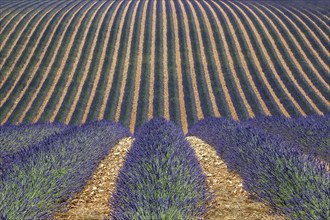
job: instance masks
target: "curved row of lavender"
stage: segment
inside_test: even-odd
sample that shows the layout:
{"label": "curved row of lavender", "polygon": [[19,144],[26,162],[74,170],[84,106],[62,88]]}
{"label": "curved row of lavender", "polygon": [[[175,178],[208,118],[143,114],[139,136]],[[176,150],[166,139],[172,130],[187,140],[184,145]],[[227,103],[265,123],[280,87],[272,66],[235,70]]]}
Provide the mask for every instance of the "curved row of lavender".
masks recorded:
{"label": "curved row of lavender", "polygon": [[[208,118],[201,121],[191,128],[188,135],[196,136],[207,142],[215,148],[220,157],[224,159],[229,169],[237,172],[243,179],[245,189],[251,192],[257,198],[267,203],[276,210],[279,214],[283,214],[291,219],[328,219],[330,216],[330,174],[326,168],[326,164],[317,160],[314,156],[304,153],[299,145],[299,140],[288,140],[278,135],[273,135],[266,130],[258,128],[252,121],[240,123],[231,120],[215,118]],[[312,149],[316,146],[310,146]]]}
{"label": "curved row of lavender", "polygon": [[251,125],[277,136],[285,140],[294,142],[298,144],[298,147],[302,149],[305,153],[318,158],[330,164],[330,114],[326,114],[328,115],[322,116],[314,115],[306,117],[300,117],[292,119],[278,116],[270,117],[262,117],[255,119],[251,119],[244,122]]}
{"label": "curved row of lavender", "polygon": [[113,219],[196,219],[202,217],[206,209],[206,203],[211,197],[207,189],[205,177],[192,148],[186,140],[182,129],[178,128],[175,124],[164,119],[153,119],[141,127],[136,135],[136,139],[131,149],[128,153],[123,167],[120,171],[116,185],[116,190],[110,203],[113,211],[111,215]]}
{"label": "curved row of lavender", "polygon": [[68,126],[58,123],[36,123],[38,124],[20,125],[6,125],[0,126],[0,172],[4,165],[7,165],[11,156],[15,154],[21,150],[38,143],[44,139],[52,135],[55,135],[69,128]]}
{"label": "curved row of lavender", "polygon": [[91,123],[81,126],[71,128],[57,135],[53,135],[37,144],[26,148],[20,151],[15,155],[11,166],[4,170],[3,174],[0,178],[0,219],[45,219],[51,217],[53,212],[64,205],[67,200],[82,189],[88,179],[94,171],[97,165],[109,152],[111,148],[121,139],[131,135],[128,129],[118,124],[105,121]]}

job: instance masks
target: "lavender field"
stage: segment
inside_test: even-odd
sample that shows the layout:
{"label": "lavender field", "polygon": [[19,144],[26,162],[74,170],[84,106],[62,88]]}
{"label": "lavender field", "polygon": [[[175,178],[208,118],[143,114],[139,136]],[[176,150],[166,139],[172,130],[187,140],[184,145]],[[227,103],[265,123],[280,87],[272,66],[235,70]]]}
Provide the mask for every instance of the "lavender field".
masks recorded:
{"label": "lavender field", "polygon": [[225,117],[241,120],[258,116],[283,115],[287,117],[330,113],[330,84],[329,3],[324,0],[296,0],[292,1],[276,0],[167,0],[100,0],[1,0],[0,8],[0,124],[13,123],[58,122],[76,125],[103,119],[120,122],[133,132],[153,117],[162,117],[174,122],[186,132],[197,121],[208,116]]}
{"label": "lavender field", "polygon": [[[243,180],[244,189],[248,191],[255,200],[263,202],[273,209],[277,215],[290,219],[327,219],[330,215],[330,178],[329,167],[330,115],[287,119],[283,117],[267,117],[239,122],[223,118],[208,118],[200,121],[190,128],[188,135],[198,137],[213,146],[220,158],[224,160],[231,172],[238,173]],[[1,155],[6,155],[2,159],[0,178],[0,218],[5,219],[44,219],[49,218],[59,211],[82,189],[96,168],[97,164],[108,154],[110,149],[122,138],[131,136],[129,129],[115,123],[101,121],[74,127],[67,127],[57,124],[42,124],[19,126],[2,126],[0,136]],[[194,151],[186,140],[183,131],[172,122],[161,119],[154,119],[141,127],[134,136],[135,138],[117,178],[115,191],[108,203],[112,211],[108,216],[114,219],[198,219],[206,213],[213,196],[206,183],[206,177],[201,168]],[[10,136],[5,131],[10,131],[14,135]]]}
{"label": "lavender field", "polygon": [[154,219],[192,219],[231,220],[260,219],[329,220],[330,214],[330,2],[326,0],[44,0],[0,0],[0,220],[53,219]]}

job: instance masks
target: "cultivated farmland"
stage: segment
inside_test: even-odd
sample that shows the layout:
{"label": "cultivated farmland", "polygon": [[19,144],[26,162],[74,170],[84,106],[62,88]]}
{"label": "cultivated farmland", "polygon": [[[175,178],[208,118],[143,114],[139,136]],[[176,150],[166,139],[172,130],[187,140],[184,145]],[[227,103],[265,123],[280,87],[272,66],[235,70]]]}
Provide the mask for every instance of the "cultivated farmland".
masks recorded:
{"label": "cultivated farmland", "polygon": [[220,219],[330,219],[330,3],[323,0],[56,0],[0,0],[0,219]]}
{"label": "cultivated farmland", "polygon": [[0,123],[59,122],[76,125],[99,119],[118,121],[127,126],[133,132],[149,119],[162,116],[173,121],[187,132],[189,127],[199,120],[208,116],[227,117],[239,120],[260,116],[283,115],[287,117],[313,114],[324,115],[330,111],[330,79],[329,6],[321,1],[313,4],[306,0],[288,3],[280,1],[256,1],[177,0],[161,1],[153,0],[127,1],[117,0],[113,1],[53,0],[15,1],[1,0],[0,9]]}

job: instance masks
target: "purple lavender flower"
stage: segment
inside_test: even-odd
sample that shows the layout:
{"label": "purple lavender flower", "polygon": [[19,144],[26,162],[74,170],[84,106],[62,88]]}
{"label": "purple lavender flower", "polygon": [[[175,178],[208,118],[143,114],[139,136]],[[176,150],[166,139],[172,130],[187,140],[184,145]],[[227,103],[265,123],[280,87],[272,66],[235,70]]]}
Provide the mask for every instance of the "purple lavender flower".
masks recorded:
{"label": "purple lavender flower", "polygon": [[53,135],[37,144],[23,149],[14,155],[12,165],[7,169],[5,169],[0,179],[0,216],[11,219],[44,219],[49,218],[56,209],[65,204],[65,202],[76,193],[81,191],[87,180],[91,176],[100,160],[106,156],[111,148],[122,138],[130,135],[128,129],[116,123],[112,123],[105,121],[100,121],[68,129],[57,135]]}
{"label": "purple lavender flower", "polygon": [[125,164],[121,170],[116,184],[117,188],[112,201],[110,201],[113,211],[112,216],[115,219],[193,219],[200,218],[205,211],[205,204],[210,198],[203,173],[193,150],[185,139],[184,135],[182,130],[175,126],[175,124],[164,119],[155,119],[142,126],[136,135],[136,139],[126,158]]}
{"label": "purple lavender flower", "polygon": [[[326,163],[320,161],[312,154],[307,153],[303,151],[301,145],[305,143],[300,140],[297,131],[301,131],[312,136],[310,130],[313,132],[319,128],[329,131],[329,124],[321,120],[330,121],[326,117],[317,119],[314,116],[310,118],[287,119],[277,118],[267,118],[271,123],[267,123],[267,129],[258,125],[260,119],[239,123],[224,119],[214,118],[205,119],[198,123],[189,130],[189,135],[194,135],[213,145],[218,153],[226,162],[229,169],[237,172],[243,179],[244,187],[260,200],[270,204],[276,210],[292,219],[329,219],[330,215],[330,175],[326,168]],[[307,138],[313,149],[313,144],[320,143]],[[284,134],[287,130],[287,135],[278,135],[280,132]],[[286,126],[293,129],[290,131]],[[329,149],[329,145],[324,147]]]}

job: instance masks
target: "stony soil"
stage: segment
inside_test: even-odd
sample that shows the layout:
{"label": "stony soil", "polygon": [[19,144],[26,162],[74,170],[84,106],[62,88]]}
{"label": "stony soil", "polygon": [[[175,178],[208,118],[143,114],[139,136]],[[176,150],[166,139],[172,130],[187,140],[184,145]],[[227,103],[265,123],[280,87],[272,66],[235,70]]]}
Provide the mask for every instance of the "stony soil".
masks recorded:
{"label": "stony soil", "polygon": [[[269,207],[259,202],[252,200],[243,188],[242,181],[238,174],[232,172],[228,172],[226,164],[218,156],[214,148],[196,137],[186,137],[193,148],[204,172],[207,177],[207,183],[210,189],[215,195],[213,201],[209,203],[209,208],[204,219],[215,220],[277,220],[275,219],[283,220],[283,217],[273,215]],[[133,142],[133,138],[125,138],[112,148],[109,154],[99,165],[95,173],[88,182],[83,191],[77,194],[75,198],[70,201],[66,212],[58,213],[55,216],[56,219],[103,219],[109,216],[110,211],[109,201],[113,192],[115,191],[115,185],[118,174],[125,160],[125,157]]]}
{"label": "stony soil", "polygon": [[111,196],[115,189],[116,180],[118,175],[119,171],[124,163],[126,154],[130,148],[133,142],[133,138],[124,138],[117,144],[112,148],[109,154],[99,165],[96,171],[83,190],[83,191],[76,195],[76,197],[71,200],[68,206],[68,212],[58,213],[55,216],[56,219],[91,219],[89,220],[103,219],[109,215],[110,211],[109,200]]}

